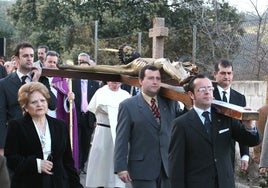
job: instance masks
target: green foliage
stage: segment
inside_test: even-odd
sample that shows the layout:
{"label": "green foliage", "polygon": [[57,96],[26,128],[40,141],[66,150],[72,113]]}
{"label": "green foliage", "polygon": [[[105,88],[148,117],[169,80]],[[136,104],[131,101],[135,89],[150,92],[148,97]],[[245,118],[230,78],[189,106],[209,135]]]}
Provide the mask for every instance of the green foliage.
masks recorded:
{"label": "green foliage", "polygon": [[[95,29],[94,22],[98,20],[98,26],[99,48],[117,48],[125,43],[137,48],[137,32],[142,32],[142,57],[151,57],[151,40],[148,36],[148,31],[152,26],[152,21],[154,17],[161,17],[165,18],[165,24],[169,29],[169,35],[165,40],[165,50],[164,55],[172,60],[187,59],[191,59],[193,35],[192,29],[194,24],[197,26],[197,51],[198,49],[197,58],[201,66],[208,62],[212,62],[215,58],[223,56],[230,56],[238,46],[237,37],[244,33],[239,27],[240,16],[237,14],[236,10],[223,1],[217,1],[217,5],[199,0],[127,0],[21,0],[17,0],[8,10],[8,14],[12,20],[17,32],[20,37],[18,41],[28,41],[36,46],[40,44],[46,44],[52,49],[58,51],[61,55],[62,59],[71,58],[76,59],[78,53],[83,52],[94,54],[94,35]],[[105,64],[113,64],[118,63],[115,53],[99,51],[98,59],[98,63]]]}

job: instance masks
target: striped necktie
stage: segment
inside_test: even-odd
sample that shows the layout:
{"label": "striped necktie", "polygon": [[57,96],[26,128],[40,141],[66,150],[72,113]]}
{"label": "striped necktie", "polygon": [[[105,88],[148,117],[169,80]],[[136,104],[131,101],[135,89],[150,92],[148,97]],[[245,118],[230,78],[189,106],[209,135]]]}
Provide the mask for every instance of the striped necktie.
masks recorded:
{"label": "striped necktie", "polygon": [[153,97],[151,100],[151,106],[150,106],[152,111],[155,118],[159,120],[160,116],[159,110],[156,104],[156,101]]}

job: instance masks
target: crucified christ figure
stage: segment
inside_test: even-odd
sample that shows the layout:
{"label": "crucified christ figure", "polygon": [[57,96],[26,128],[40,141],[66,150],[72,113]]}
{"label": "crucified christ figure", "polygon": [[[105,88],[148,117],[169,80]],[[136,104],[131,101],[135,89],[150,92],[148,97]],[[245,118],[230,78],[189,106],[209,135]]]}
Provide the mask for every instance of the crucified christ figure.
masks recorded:
{"label": "crucified christ figure", "polygon": [[127,64],[121,65],[107,65],[85,66],[72,65],[64,64],[59,64],[57,65],[59,69],[64,69],[79,70],[87,72],[91,72],[95,73],[98,72],[109,73],[120,74],[124,75],[137,76],[142,67],[149,64],[153,65],[159,68],[161,73],[162,76],[163,74],[163,79],[171,78],[177,80],[180,84],[181,85],[188,82],[190,78],[190,74],[197,73],[198,69],[197,66],[188,62],[184,63],[180,62],[177,62],[171,63],[168,59],[164,58],[155,59],[151,58],[138,58]]}

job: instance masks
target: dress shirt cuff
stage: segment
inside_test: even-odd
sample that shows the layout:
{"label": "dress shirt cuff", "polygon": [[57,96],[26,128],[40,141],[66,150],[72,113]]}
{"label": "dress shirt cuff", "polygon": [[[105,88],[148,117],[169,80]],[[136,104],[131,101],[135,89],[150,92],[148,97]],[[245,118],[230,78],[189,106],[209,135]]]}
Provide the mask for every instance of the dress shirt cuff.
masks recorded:
{"label": "dress shirt cuff", "polygon": [[249,162],[249,156],[247,155],[243,155],[241,158],[241,160]]}
{"label": "dress shirt cuff", "polygon": [[121,171],[116,174],[120,175],[124,174],[129,172],[128,171]]}
{"label": "dress shirt cuff", "polygon": [[41,159],[38,159],[37,157],[36,162],[37,160],[37,165],[38,173],[42,174],[40,173],[42,173],[41,170]]}

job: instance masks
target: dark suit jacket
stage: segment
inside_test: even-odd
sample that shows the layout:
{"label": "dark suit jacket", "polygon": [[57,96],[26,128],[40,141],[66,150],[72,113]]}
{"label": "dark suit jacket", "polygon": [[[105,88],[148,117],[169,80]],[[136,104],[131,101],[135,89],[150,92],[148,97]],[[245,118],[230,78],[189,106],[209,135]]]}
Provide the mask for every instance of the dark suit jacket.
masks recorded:
{"label": "dark suit jacket", "polygon": [[256,130],[254,133],[246,130],[240,121],[216,113],[216,110],[212,108],[211,116],[212,118],[212,141],[209,137],[202,122],[194,109],[191,110],[173,121],[173,127],[169,153],[169,159],[170,177],[172,188],[195,188],[199,187],[210,188],[214,188],[216,184],[218,178],[219,188],[235,188],[233,168],[230,155],[232,139],[234,139],[244,144],[251,146],[257,145],[260,141],[259,134]]}
{"label": "dark suit jacket", "polygon": [[0,155],[0,182],[1,188],[10,188],[10,183],[9,176],[6,164],[6,160],[4,156]]}
{"label": "dark suit jacket", "polygon": [[[77,114],[78,123],[80,122],[81,106],[82,99],[81,90],[81,80],[79,79],[73,79],[73,91],[75,95],[75,102]],[[96,91],[99,87],[99,82],[92,80],[88,80],[88,84],[87,95],[88,103],[89,103]],[[89,119],[90,125],[90,126],[94,126],[95,119],[95,115],[93,113],[89,112],[90,116],[89,114],[90,121]]]}
{"label": "dark suit jacket", "polygon": [[[36,158],[43,159],[42,147],[36,130],[31,117],[28,113],[23,119],[13,120],[9,122],[8,130],[5,148],[5,155],[7,159],[7,166],[14,172],[11,183],[11,188],[22,188],[37,187],[42,188],[42,182],[45,174],[38,174]],[[63,121],[47,116],[47,119],[51,136],[51,142],[53,169],[52,181],[55,188],[83,188],[79,181],[79,177],[74,167],[74,163],[72,155],[68,130],[67,125]]]}
{"label": "dark suit jacket", "polygon": [[174,101],[164,98],[158,96],[158,103],[160,111],[161,120],[161,125],[158,124],[149,106],[143,98],[142,93],[125,100],[119,105],[118,122],[116,132],[116,137],[114,155],[114,167],[115,173],[122,171],[128,170],[131,178],[135,180],[154,180],[159,176],[162,162],[164,168],[164,172],[168,177],[168,149],[170,140],[171,126],[171,122],[179,113],[179,106],[177,101]]}
{"label": "dark suit jacket", "polygon": [[0,65],[0,79],[6,77],[7,76],[7,72],[5,67],[2,65]]}
{"label": "dark suit jacket", "polygon": [[[246,105],[246,100],[245,96],[238,92],[232,89],[230,89],[230,98],[229,103],[233,104],[243,107],[247,106]],[[240,156],[247,155],[249,156],[249,147],[240,143],[239,144],[240,152]],[[217,87],[216,87],[213,94],[214,94],[214,98],[217,100],[221,100],[221,98],[218,90]],[[232,147],[233,153],[232,151],[232,156],[234,162],[235,156],[235,144],[233,144]]]}
{"label": "dark suit jacket", "polygon": [[[0,131],[0,140],[1,138],[0,145],[4,144],[4,140],[6,136],[6,130],[2,129],[6,129],[7,123],[8,121],[13,119],[20,118],[23,116],[21,107],[20,106],[18,102],[18,91],[22,84],[16,72],[13,72],[6,77],[0,80],[0,126],[2,131]],[[48,107],[52,110],[56,109],[57,101],[57,100],[55,96],[50,89],[49,80],[45,77],[41,76],[39,80],[39,82],[43,83],[49,90],[50,96],[51,97],[48,103]]]}

